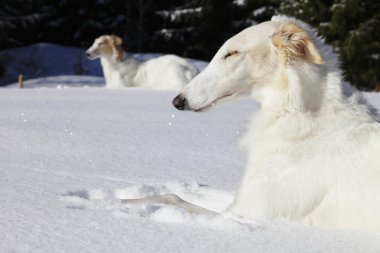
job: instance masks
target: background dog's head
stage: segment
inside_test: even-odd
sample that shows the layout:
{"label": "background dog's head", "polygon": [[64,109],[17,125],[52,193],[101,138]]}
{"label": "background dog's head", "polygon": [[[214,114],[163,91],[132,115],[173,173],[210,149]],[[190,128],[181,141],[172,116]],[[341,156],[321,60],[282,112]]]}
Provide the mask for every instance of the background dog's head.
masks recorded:
{"label": "background dog's head", "polygon": [[95,40],[93,44],[86,52],[87,57],[92,60],[101,57],[112,57],[116,60],[122,60],[122,55],[123,57],[121,46],[122,42],[121,38],[115,35],[103,35],[96,39]]}
{"label": "background dog's head", "polygon": [[323,59],[314,42],[313,33],[308,26],[297,20],[285,17],[279,18],[274,17],[271,21],[265,22],[246,29],[230,39],[221,47],[205,70],[193,79],[172,102],[177,109],[186,110],[201,111],[211,107],[216,104],[242,96],[252,94],[256,91],[269,90],[275,86],[280,89],[288,84],[289,79],[286,75],[287,69],[298,68],[300,64],[307,64],[315,66],[323,64]]}

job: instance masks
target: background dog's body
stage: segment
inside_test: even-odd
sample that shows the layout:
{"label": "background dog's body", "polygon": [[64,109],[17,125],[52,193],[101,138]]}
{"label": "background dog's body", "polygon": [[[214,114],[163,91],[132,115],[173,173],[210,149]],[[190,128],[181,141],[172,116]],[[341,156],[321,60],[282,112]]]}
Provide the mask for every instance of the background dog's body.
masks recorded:
{"label": "background dog's body", "polygon": [[197,68],[184,59],[174,55],[167,55],[144,61],[140,61],[130,56],[121,49],[121,39],[116,36],[112,36],[104,35],[95,40],[94,44],[88,49],[87,54],[90,59],[95,59],[100,57],[104,75],[106,82],[106,87],[112,88],[129,87],[141,87],[159,89],[178,90],[185,86],[198,72]]}

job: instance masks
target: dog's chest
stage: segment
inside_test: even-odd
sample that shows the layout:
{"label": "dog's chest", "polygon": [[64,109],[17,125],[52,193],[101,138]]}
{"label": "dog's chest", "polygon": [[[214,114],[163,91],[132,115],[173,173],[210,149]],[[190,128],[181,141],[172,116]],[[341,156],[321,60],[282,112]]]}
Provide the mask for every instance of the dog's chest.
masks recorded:
{"label": "dog's chest", "polygon": [[[284,217],[292,219],[298,219],[310,213],[322,200],[325,194],[332,183],[332,179],[331,172],[325,169],[327,160],[323,158],[324,154],[323,149],[318,140],[307,140],[294,143],[290,145],[278,142],[266,143],[269,145],[261,145],[260,150],[254,149],[249,157],[248,166],[236,196],[235,202],[231,207],[231,211],[238,215],[255,219],[272,219],[278,217]],[[320,153],[320,158],[315,155]]]}

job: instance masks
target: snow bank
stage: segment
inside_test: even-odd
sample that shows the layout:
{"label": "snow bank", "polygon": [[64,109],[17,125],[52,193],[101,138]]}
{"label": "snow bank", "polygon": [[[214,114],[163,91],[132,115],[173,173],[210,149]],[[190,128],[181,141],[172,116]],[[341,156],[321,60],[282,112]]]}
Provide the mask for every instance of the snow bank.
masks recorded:
{"label": "snow bank", "polygon": [[[222,216],[210,216],[189,214],[178,208],[162,205],[140,205],[122,204],[118,198],[142,197],[155,194],[174,193],[189,201],[220,212],[230,204],[244,170],[245,154],[238,147],[238,138],[244,130],[247,116],[259,108],[253,102],[246,100],[205,113],[178,112],[169,103],[176,94],[172,92],[150,91],[135,89],[111,90],[96,88],[88,89],[76,88],[72,89],[0,89],[0,239],[0,252],[222,252],[380,252],[380,236],[367,234],[359,231],[329,230],[304,226],[283,220],[273,222],[261,221],[250,222],[233,220]],[[60,84],[71,84],[77,81],[76,77],[70,77]],[[379,106],[379,95],[370,94],[371,99]],[[55,79],[44,79],[49,82]]]}
{"label": "snow bank", "polygon": [[[30,88],[55,88],[59,89],[66,88],[76,88],[105,87],[105,81],[103,77],[91,76],[80,76],[63,75],[59,76],[53,76],[43,77],[25,80],[22,86],[27,89]],[[4,87],[7,88],[18,88],[18,83],[12,83]]]}
{"label": "snow bank", "polygon": [[[12,49],[3,51],[1,55],[2,59],[6,62],[6,74],[0,81],[0,85],[5,85],[17,82],[19,76],[21,73],[26,81],[37,78],[55,76],[70,76],[74,75],[81,76],[92,76],[102,78],[103,76],[101,65],[99,60],[92,61],[88,59],[85,54],[86,49],[62,46],[54,44],[40,43],[25,47]],[[131,53],[132,56],[141,60],[146,60],[160,56],[163,54]],[[192,63],[200,70],[204,68],[207,64],[207,62],[191,59],[187,59]],[[49,79],[38,82],[50,87],[56,82]],[[95,83],[91,82],[83,85],[92,85],[99,86],[100,78]],[[32,87],[36,86],[37,82],[33,82]],[[74,86],[79,86],[82,84],[77,84]],[[69,79],[66,80],[70,83]]]}

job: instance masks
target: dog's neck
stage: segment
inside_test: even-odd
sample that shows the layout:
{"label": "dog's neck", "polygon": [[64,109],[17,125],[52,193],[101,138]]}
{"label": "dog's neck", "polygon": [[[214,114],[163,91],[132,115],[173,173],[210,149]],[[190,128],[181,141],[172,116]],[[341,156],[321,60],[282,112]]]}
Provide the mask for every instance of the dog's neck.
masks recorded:
{"label": "dog's neck", "polygon": [[[252,95],[255,100],[259,101],[262,107],[256,118],[254,126],[256,133],[262,133],[267,132],[274,128],[283,128],[284,123],[290,125],[297,129],[307,129],[314,126],[300,126],[305,122],[315,122],[325,111],[334,111],[341,107],[345,99],[343,92],[341,75],[339,69],[329,69],[329,65],[318,65],[307,63],[293,63],[292,65],[280,67],[273,79],[272,83],[253,91]],[[297,130],[293,129],[293,133],[288,134],[298,136]],[[302,124],[297,127],[296,124]],[[308,120],[302,121],[303,118]],[[342,94],[337,96],[336,94]]]}
{"label": "dog's neck", "polygon": [[[316,66],[306,64],[284,69],[284,76],[277,75],[278,80],[287,78],[286,86],[280,87],[275,83],[253,93],[262,106],[261,111],[257,114],[249,132],[256,138],[297,139],[301,139],[305,136],[317,135],[320,131],[335,131],[343,127],[349,127],[353,125],[365,122],[372,122],[380,119],[379,115],[375,109],[373,109],[356,89],[351,86],[345,84],[340,70],[328,64]],[[325,122],[329,122],[328,126]]]}
{"label": "dog's neck", "polygon": [[326,67],[307,63],[295,63],[288,66],[280,66],[268,84],[260,86],[252,91],[252,97],[260,103],[263,111],[270,114],[273,113],[291,113],[314,112],[318,111],[320,109],[324,93],[328,80],[328,72]]}
{"label": "dog's neck", "polygon": [[116,66],[123,62],[128,58],[131,58],[126,52],[120,49],[116,52],[114,52],[111,54],[107,54],[101,55],[101,61],[109,65],[110,66]]}
{"label": "dog's neck", "polygon": [[[100,58],[104,76],[106,80],[107,86],[113,86],[117,87],[124,86],[132,86],[132,81],[136,73],[137,66],[139,65],[139,61],[129,55],[125,52],[121,50],[117,55],[113,54],[114,55],[104,55]],[[128,75],[130,81],[122,80],[125,75]]]}

